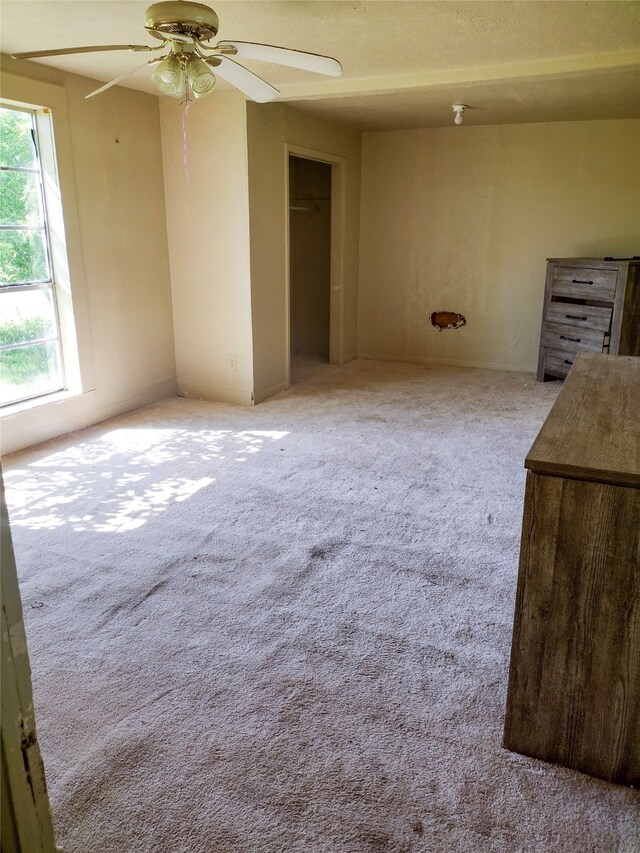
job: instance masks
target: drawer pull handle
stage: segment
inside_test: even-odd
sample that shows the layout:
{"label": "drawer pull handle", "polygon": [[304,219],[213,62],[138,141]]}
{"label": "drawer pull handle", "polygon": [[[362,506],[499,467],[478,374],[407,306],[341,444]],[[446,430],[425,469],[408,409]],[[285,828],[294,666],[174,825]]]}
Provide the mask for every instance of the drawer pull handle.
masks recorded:
{"label": "drawer pull handle", "polygon": [[571,361],[567,359],[565,359],[564,362],[564,364],[571,365],[569,366],[573,365],[573,361]]}
{"label": "drawer pull handle", "polygon": [[581,339],[577,339],[568,337],[563,335],[559,335],[560,339],[578,343],[581,342]]}
{"label": "drawer pull handle", "polygon": [[593,285],[594,283],[593,281],[579,280],[573,279],[572,282],[573,283],[589,285]]}
{"label": "drawer pull handle", "polygon": [[587,316],[583,316],[571,315],[567,314],[565,318],[583,321],[589,320]]}

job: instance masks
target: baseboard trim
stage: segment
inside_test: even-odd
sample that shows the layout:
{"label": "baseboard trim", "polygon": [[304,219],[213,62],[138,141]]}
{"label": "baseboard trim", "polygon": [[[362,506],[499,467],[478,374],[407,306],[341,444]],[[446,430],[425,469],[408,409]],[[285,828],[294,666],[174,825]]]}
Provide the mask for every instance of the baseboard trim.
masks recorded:
{"label": "baseboard trim", "polygon": [[178,389],[177,394],[182,397],[236,405],[252,406],[254,402],[251,391],[219,388],[203,388],[183,383],[178,383]]}
{"label": "baseboard trim", "polygon": [[395,355],[363,352],[358,354],[359,359],[393,362],[397,363],[418,364],[429,366],[448,366],[464,368],[487,369],[516,372],[536,373],[537,366],[528,364],[513,364],[498,362],[489,362],[470,360],[423,357],[401,356]]}
{"label": "baseboard trim", "polygon": [[254,391],[254,403],[259,404],[283,391],[287,390],[288,386],[286,382],[283,382],[270,387],[265,390]]}
{"label": "baseboard trim", "polygon": [[342,360],[339,362],[339,366],[343,366],[345,364],[358,358],[358,354],[354,351],[343,355]]}

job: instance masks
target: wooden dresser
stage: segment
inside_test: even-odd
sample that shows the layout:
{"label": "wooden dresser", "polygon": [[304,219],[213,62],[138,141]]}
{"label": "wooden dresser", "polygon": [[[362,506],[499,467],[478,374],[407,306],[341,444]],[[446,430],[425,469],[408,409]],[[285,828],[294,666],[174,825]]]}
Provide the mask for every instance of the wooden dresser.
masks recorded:
{"label": "wooden dresser", "polygon": [[640,260],[608,261],[585,258],[565,258],[561,259],[548,259],[537,377],[540,382],[550,378],[565,378],[579,351],[603,352],[618,355],[640,355]]}
{"label": "wooden dresser", "polygon": [[640,359],[580,353],[526,460],[527,478],[503,746],[508,749],[579,770],[605,780],[640,786]]}

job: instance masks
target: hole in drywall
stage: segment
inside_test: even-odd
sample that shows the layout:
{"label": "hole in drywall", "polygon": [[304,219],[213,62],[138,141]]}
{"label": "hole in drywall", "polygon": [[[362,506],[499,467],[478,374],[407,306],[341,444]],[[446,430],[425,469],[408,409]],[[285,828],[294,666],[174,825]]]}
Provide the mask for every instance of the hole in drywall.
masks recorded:
{"label": "hole in drywall", "polygon": [[450,329],[456,329],[466,325],[466,319],[462,314],[448,311],[438,311],[431,314],[430,320],[432,325],[439,330]]}

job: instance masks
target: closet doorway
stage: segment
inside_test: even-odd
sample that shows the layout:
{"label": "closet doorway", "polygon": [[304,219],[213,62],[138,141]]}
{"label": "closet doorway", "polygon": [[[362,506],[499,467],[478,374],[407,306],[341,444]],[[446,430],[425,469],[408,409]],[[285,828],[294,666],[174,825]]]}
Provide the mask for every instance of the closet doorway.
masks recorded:
{"label": "closet doorway", "polygon": [[290,155],[289,160],[289,313],[291,377],[294,382],[297,371],[306,369],[314,363],[330,361],[331,291],[331,249],[332,165],[326,162]]}

